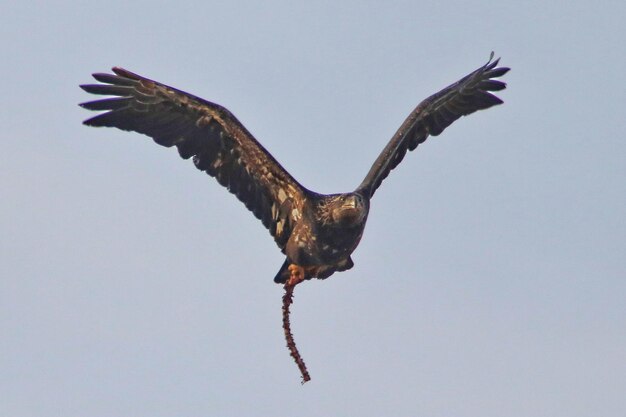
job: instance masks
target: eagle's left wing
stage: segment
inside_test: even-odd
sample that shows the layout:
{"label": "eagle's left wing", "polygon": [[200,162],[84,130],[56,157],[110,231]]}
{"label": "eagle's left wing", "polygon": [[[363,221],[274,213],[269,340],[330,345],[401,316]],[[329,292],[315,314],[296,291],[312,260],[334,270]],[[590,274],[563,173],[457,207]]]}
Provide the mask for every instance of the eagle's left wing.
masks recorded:
{"label": "eagle's left wing", "polygon": [[489,91],[500,91],[507,87],[505,83],[494,79],[502,76],[510,70],[505,67],[497,67],[499,59],[492,61],[494,55],[492,51],[489,61],[484,65],[461,79],[421,102],[407,118],[376,160],[365,178],[357,190],[370,197],[374,194],[376,190],[393,169],[400,163],[408,151],[412,151],[431,135],[437,136],[447,127],[460,117],[468,115],[478,110],[486,109],[503,102]]}
{"label": "eagle's left wing", "polygon": [[168,147],[176,146],[181,157],[186,159],[192,157],[197,168],[216,178],[218,182],[239,198],[268,229],[282,251],[294,226],[301,216],[304,202],[309,192],[293,178],[226,108],[117,67],[112,69],[115,74],[92,74],[101,84],[81,85],[82,89],[92,94],[114,96],[80,104],[87,109],[105,112],[85,121],[85,125],[116,127],[123,130],[135,131],[152,137],[156,143]]}

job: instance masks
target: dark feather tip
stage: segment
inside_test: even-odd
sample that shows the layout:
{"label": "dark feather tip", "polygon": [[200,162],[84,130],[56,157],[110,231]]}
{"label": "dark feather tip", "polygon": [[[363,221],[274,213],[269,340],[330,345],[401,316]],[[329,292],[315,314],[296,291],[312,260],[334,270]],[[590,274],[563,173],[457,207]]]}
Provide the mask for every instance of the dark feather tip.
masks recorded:
{"label": "dark feather tip", "polygon": [[129,106],[131,99],[123,97],[115,97],[111,98],[93,101],[81,103],[80,106],[86,109],[98,111],[99,110],[115,110]]}
{"label": "dark feather tip", "polygon": [[139,75],[120,67],[114,67],[113,66],[112,71],[119,76],[129,79],[136,80],[140,80],[144,77],[139,76]]}
{"label": "dark feather tip", "polygon": [[491,70],[487,72],[488,77],[491,78],[496,78],[500,77],[504,75],[511,70],[507,67],[499,67],[501,68],[496,68]]}
{"label": "dark feather tip", "polygon": [[128,96],[132,95],[132,87],[114,85],[104,84],[87,84],[79,86],[85,91],[92,94],[103,95],[124,96]]}
{"label": "dark feather tip", "polygon": [[116,75],[104,73],[95,73],[91,75],[98,81],[108,84],[120,85],[125,86],[131,86],[135,85],[135,81],[124,78]]}
{"label": "dark feather tip", "polygon": [[506,88],[506,84],[503,82],[495,80],[488,79],[481,82],[480,81],[479,88],[480,88],[484,90],[491,91],[500,91]]}

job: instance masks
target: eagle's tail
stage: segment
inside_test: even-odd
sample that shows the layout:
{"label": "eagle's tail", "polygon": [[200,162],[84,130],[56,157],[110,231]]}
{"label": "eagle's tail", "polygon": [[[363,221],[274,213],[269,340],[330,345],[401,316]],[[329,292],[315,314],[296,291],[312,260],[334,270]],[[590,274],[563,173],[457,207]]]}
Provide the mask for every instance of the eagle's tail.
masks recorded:
{"label": "eagle's tail", "polygon": [[284,262],[274,279],[274,282],[280,284],[285,284],[290,276],[290,271],[289,273],[288,267],[291,263],[287,257]]}

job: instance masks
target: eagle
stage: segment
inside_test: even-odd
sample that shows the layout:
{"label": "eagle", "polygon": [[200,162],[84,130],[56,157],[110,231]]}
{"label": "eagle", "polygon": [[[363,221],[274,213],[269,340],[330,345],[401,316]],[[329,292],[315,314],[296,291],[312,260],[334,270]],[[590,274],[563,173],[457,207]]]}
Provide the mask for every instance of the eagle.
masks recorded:
{"label": "eagle", "polygon": [[507,84],[496,79],[507,73],[509,68],[499,67],[492,51],[488,62],[459,80],[422,101],[409,115],[379,155],[363,180],[354,191],[327,195],[309,190],[301,184],[262,146],[239,120],[225,107],[118,67],[112,67],[112,73],[94,73],[93,77],[101,83],[80,85],[85,92],[111,97],[80,103],[83,108],[101,113],[84,121],[85,125],[97,127],[113,127],[150,136],[157,144],[167,147],[176,147],[180,156],[185,159],[191,158],[196,168],[213,177],[239,199],[268,229],[285,258],[273,281],[291,289],[300,282],[314,278],[325,279],[337,272],[348,270],[354,265],[351,255],[360,242],[369,213],[371,199],[382,182],[403,159],[408,151],[413,151],[430,136],[437,136],[460,117],[504,103],[493,92],[505,89]]}

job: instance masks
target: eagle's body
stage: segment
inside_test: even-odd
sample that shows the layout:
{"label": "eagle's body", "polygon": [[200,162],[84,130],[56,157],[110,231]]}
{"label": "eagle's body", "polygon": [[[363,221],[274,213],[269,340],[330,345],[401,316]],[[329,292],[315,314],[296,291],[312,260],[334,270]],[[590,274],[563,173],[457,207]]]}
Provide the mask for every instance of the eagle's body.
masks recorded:
{"label": "eagle's body", "polygon": [[370,200],[383,180],[398,164],[409,150],[413,150],[430,135],[436,136],[459,117],[502,103],[500,99],[489,92],[505,89],[505,83],[492,79],[504,75],[508,70],[490,59],[488,63],[420,103],[409,116],[384,149],[359,187],[352,193],[323,195],[307,190],[292,177],[228,110],[219,105],[119,68],[113,68],[114,74],[93,74],[103,84],[81,85],[86,92],[114,97],[80,104],[86,109],[106,111],[86,121],[86,125],[115,127],[148,135],[161,145],[168,147],[176,146],[182,158],[192,158],[196,167],[213,177],[241,200],[267,228],[287,258],[275,278],[276,282],[283,283],[296,276],[295,284],[303,279],[330,277],[334,272],[350,269],[353,265],[351,255],[360,241],[369,212]]}
{"label": "eagle's body", "polygon": [[297,223],[285,247],[286,260],[283,266],[275,278],[275,282],[284,284],[290,275],[287,268],[291,263],[304,267],[304,280],[314,277],[323,279],[328,277],[337,271],[343,271],[349,269],[354,265],[350,255],[356,248],[362,236],[369,209],[369,201],[359,193],[351,193],[327,195],[311,194],[304,205],[303,220]]}

